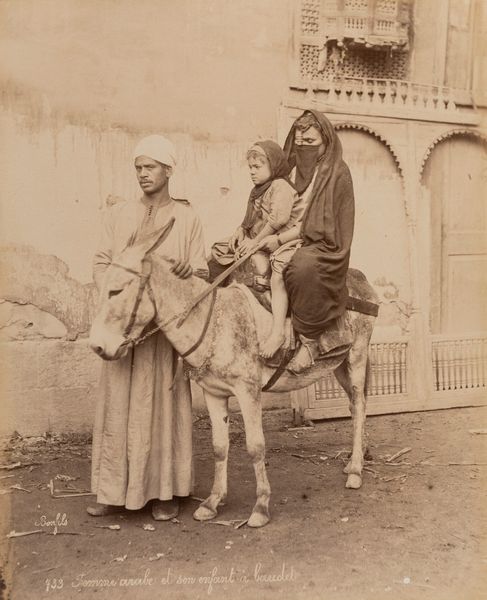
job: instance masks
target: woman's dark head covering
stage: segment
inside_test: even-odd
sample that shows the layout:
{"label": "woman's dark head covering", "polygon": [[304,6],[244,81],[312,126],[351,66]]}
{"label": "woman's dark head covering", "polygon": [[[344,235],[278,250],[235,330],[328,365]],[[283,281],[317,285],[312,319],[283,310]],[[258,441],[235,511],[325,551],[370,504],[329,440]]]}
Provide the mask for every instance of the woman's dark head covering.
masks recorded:
{"label": "woman's dark head covering", "polygon": [[[296,167],[296,188],[300,194],[309,186],[316,170],[316,176],[302,224],[302,235],[306,244],[324,240],[333,247],[340,248],[350,246],[353,229],[353,213],[352,218],[350,235],[345,235],[335,230],[336,220],[338,210],[337,201],[344,191],[346,195],[351,196],[351,203],[353,207],[353,189],[349,170],[342,158],[342,148],[341,143],[332,124],[322,113],[312,110],[307,110],[293,123],[284,145],[284,153],[291,169]],[[321,155],[316,154],[310,159],[299,160],[300,146],[295,144],[296,129],[300,129],[299,122],[305,116],[312,117],[310,126],[314,126],[321,134],[325,148]]]}
{"label": "woman's dark head covering", "polygon": [[[331,175],[332,167],[342,160],[342,149],[340,141],[331,122],[320,112],[308,110],[295,121],[286,139],[284,146],[284,152],[291,169],[296,167],[296,185],[298,193],[302,194],[311,182],[316,167],[319,161],[321,170]],[[320,155],[318,146],[295,145],[296,130],[301,130],[304,134],[312,125],[320,132],[324,146],[324,151]],[[305,127],[300,123],[305,122]]]}
{"label": "woman's dark head covering", "polygon": [[274,180],[282,178],[287,180],[290,170],[290,168],[285,156],[284,152],[278,144],[272,140],[256,141],[249,151],[249,155],[253,147],[258,146],[263,152],[269,163],[271,175],[267,181],[259,185],[255,185],[251,191],[248,202],[246,214],[241,226],[246,230],[250,229],[255,221],[256,215],[256,210],[253,203],[264,194],[271,185]]}

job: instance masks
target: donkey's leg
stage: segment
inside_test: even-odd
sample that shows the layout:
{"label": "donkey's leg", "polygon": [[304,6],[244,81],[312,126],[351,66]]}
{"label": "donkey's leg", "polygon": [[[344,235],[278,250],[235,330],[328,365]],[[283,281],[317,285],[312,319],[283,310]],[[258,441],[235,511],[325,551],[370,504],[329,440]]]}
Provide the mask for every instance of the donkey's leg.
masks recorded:
{"label": "donkey's leg", "polygon": [[367,350],[363,353],[359,353],[352,348],[348,358],[335,370],[335,374],[339,382],[346,392],[350,400],[350,409],[352,417],[353,436],[352,447],[352,454],[350,460],[343,471],[348,474],[346,485],[347,488],[357,489],[361,487],[362,483],[362,476],[364,449],[365,409],[366,402],[365,391]]}
{"label": "donkey's leg", "polygon": [[217,514],[217,509],[220,502],[225,499],[227,492],[227,472],[229,441],[228,430],[229,432],[228,415],[228,398],[215,396],[204,390],[204,395],[211,421],[212,429],[212,437],[215,461],[214,480],[212,489],[210,494],[200,505],[192,515],[197,520],[208,520],[214,518]]}
{"label": "donkey's leg", "polygon": [[247,450],[252,460],[256,479],[256,493],[257,499],[251,515],[248,521],[249,527],[262,527],[270,521],[269,504],[271,491],[265,468],[265,440],[262,425],[262,409],[259,390],[255,395],[246,389],[240,391],[236,394],[240,405],[245,427]]}
{"label": "donkey's leg", "polygon": [[[334,371],[334,375],[341,386],[346,393],[349,400],[349,410],[353,416],[353,406],[352,385],[349,373],[348,364],[348,359],[347,359],[339,365]],[[344,466],[343,472],[349,474],[351,466],[351,461],[350,459],[345,467]]]}

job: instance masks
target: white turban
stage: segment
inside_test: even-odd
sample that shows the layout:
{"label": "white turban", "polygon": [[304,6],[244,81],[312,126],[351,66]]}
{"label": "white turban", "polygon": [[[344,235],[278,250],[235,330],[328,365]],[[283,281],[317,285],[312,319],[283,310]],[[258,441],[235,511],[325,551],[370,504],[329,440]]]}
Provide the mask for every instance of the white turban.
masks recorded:
{"label": "white turban", "polygon": [[133,155],[134,160],[140,156],[145,156],[171,167],[175,167],[176,163],[176,152],[172,142],[160,135],[151,135],[140,140],[135,149]]}

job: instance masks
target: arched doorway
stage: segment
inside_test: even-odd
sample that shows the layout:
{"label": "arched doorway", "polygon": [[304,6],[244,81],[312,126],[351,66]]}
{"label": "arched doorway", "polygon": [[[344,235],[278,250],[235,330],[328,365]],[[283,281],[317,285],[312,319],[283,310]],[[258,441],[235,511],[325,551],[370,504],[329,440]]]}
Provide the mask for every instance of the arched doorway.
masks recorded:
{"label": "arched doorway", "polygon": [[485,195],[485,185],[487,178],[487,143],[477,135],[466,132],[453,132],[435,146],[425,165],[422,181],[430,207],[430,326],[432,334],[433,389],[446,397],[441,406],[453,406],[463,402],[473,403],[475,393],[481,403],[485,401],[487,362],[487,313],[486,307],[487,283],[487,225]]}
{"label": "arched doorway", "polygon": [[370,132],[354,129],[340,129],[338,133],[343,146],[343,157],[350,169],[353,181],[355,197],[355,226],[350,265],[362,270],[378,292],[381,300],[381,306],[376,329],[394,329],[398,334],[407,330],[407,307],[411,301],[411,284],[409,266],[408,236],[402,177],[395,158],[387,146]]}
{"label": "arched doorway", "polygon": [[422,181],[428,193],[430,204],[431,225],[430,326],[433,334],[470,334],[487,330],[487,226],[485,192],[487,180],[487,143],[478,137],[462,134],[448,138],[437,145],[426,162]]}

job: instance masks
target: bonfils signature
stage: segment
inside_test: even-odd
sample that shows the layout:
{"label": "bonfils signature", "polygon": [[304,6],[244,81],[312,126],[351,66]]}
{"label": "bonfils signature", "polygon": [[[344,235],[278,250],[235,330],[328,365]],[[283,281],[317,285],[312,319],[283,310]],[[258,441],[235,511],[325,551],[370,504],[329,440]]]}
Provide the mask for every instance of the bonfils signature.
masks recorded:
{"label": "bonfils signature", "polygon": [[56,534],[59,527],[67,527],[68,521],[66,513],[57,513],[55,519],[48,519],[46,515],[42,515],[34,524],[35,526],[40,527],[54,527],[53,533]]}

